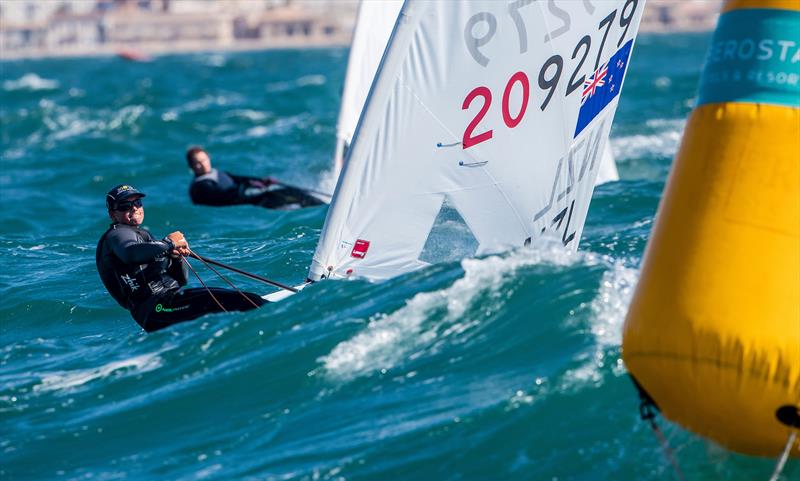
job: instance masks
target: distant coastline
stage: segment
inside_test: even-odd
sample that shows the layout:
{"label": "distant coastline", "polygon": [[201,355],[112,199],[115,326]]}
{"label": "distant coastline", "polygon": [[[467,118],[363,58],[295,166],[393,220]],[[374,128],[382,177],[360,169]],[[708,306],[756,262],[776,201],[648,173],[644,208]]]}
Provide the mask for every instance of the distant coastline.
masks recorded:
{"label": "distant coastline", "polygon": [[40,50],[34,49],[17,52],[0,51],[0,61],[12,61],[54,58],[108,57],[115,56],[126,57],[125,53],[133,51],[139,53],[145,58],[157,56],[206,52],[235,52],[290,49],[332,48],[349,46],[351,36],[345,35],[340,38],[313,40],[293,40],[262,42],[256,41],[242,41],[231,44],[188,42],[177,45],[173,44],[149,44],[143,47],[137,46],[101,45],[91,48],[82,48],[51,50]]}
{"label": "distant coastline", "polygon": [[4,3],[0,13],[0,60],[11,60],[30,58],[104,56],[117,55],[130,60],[143,60],[155,55],[202,51],[228,51],[323,47],[349,44],[355,18],[355,3],[314,3],[298,4],[276,0],[205,0],[201,2],[185,0],[63,0],[59,3],[40,3],[33,0],[18,0],[17,4]]}
{"label": "distant coastline", "polygon": [[[209,15],[205,12],[176,12],[151,10],[139,10],[132,2],[108,11],[99,10],[105,0],[97,0],[96,8],[85,12],[56,12],[39,21],[10,17],[6,12],[0,20],[0,61],[49,58],[117,56],[131,60],[147,60],[153,56],[198,52],[216,52],[306,48],[346,47],[350,44],[357,2],[335,3],[339,8],[324,10],[294,6],[287,6],[252,12],[232,10]],[[710,31],[715,27],[722,0],[649,0],[640,27],[641,33],[669,33]]]}

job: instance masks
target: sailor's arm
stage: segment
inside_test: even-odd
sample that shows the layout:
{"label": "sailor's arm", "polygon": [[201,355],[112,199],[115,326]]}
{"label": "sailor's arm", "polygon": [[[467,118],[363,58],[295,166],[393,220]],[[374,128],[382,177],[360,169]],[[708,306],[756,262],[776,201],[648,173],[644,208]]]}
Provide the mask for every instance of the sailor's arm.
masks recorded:
{"label": "sailor's arm", "polygon": [[242,176],[234,175],[229,173],[228,175],[236,182],[240,189],[245,188],[253,187],[262,188],[267,187],[277,182],[275,178],[269,177],[258,177]]}
{"label": "sailor's arm", "polygon": [[141,241],[133,229],[118,229],[112,231],[107,237],[107,241],[113,253],[123,262],[127,264],[140,264],[149,262],[161,255],[171,250],[173,247],[171,243],[163,241]]}
{"label": "sailor's arm", "polygon": [[254,181],[258,181],[262,180],[260,178],[247,176],[235,175],[228,172],[226,172],[237,184],[241,184],[243,183],[247,184]]}

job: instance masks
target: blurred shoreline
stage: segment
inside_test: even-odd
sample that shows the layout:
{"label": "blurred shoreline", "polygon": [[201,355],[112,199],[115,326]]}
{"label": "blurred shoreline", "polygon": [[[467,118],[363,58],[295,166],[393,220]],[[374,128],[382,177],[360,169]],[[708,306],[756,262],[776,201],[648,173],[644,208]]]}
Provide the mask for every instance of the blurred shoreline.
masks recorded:
{"label": "blurred shoreline", "polygon": [[[138,0],[54,0],[45,4],[29,0],[18,0],[12,4],[5,0],[0,11],[0,61],[49,58],[117,56],[133,61],[148,61],[153,56],[199,52],[217,52],[309,48],[348,47],[350,43],[359,2],[351,0],[203,0]],[[722,0],[648,0],[639,32],[663,34],[710,31],[715,27]],[[59,8],[43,11],[42,5]]]}
{"label": "blurred shoreline", "polygon": [[7,61],[33,60],[53,58],[77,58],[117,56],[133,61],[146,62],[152,60],[152,57],[177,54],[200,53],[206,52],[213,53],[292,49],[303,49],[349,47],[351,37],[348,35],[344,35],[339,38],[335,38],[294,40],[290,39],[266,42],[254,41],[240,41],[233,44],[221,45],[216,43],[186,42],[177,45],[171,44],[149,44],[145,47],[133,47],[113,45],[102,45],[91,48],[80,48],[53,50],[42,50],[34,49],[22,52],[0,52],[0,62]]}

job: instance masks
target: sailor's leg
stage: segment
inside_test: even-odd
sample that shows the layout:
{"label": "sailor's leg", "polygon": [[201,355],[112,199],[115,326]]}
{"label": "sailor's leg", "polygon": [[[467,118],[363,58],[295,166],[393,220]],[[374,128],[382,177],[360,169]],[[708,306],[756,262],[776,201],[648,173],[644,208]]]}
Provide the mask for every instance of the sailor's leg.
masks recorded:
{"label": "sailor's leg", "polygon": [[260,296],[247,292],[239,292],[231,290],[216,288],[193,288],[180,291],[170,297],[166,298],[155,304],[144,323],[144,329],[149,332],[155,331],[177,323],[195,319],[206,314],[228,311],[244,311],[256,308],[266,303]]}
{"label": "sailor's leg", "polygon": [[253,203],[266,208],[286,210],[294,210],[300,208],[321,205],[325,204],[321,200],[307,193],[302,190],[290,187],[281,187],[278,189],[270,190],[255,198]]}
{"label": "sailor's leg", "polygon": [[279,191],[267,191],[257,197],[253,199],[253,204],[263,207],[271,209],[278,209],[282,208],[287,204],[287,200],[284,196],[279,194]]}

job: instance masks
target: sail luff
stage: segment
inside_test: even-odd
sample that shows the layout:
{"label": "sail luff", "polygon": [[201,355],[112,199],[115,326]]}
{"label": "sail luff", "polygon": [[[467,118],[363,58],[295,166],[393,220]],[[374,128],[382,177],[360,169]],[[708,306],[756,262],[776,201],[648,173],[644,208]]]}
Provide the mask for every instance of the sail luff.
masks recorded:
{"label": "sail luff", "polygon": [[355,27],[349,55],[336,131],[337,136],[333,162],[333,177],[339,177],[348,146],[352,140],[356,127],[378,67],[403,4],[403,0],[383,0],[379,2],[362,0],[359,5]]}
{"label": "sail luff", "polygon": [[308,278],[315,282],[330,275],[329,257],[331,253],[331,238],[333,242],[342,237],[342,232],[330,232],[331,226],[338,226],[342,229],[346,228],[344,221],[347,217],[353,202],[365,164],[366,156],[365,152],[370,146],[367,141],[358,142],[360,137],[371,138],[380,126],[380,117],[389,98],[395,75],[403,60],[407,43],[411,40],[420,7],[414,0],[406,0],[397,19],[393,30],[377,70],[358,122],[334,195],[335,202],[332,200],[310,268]]}

